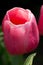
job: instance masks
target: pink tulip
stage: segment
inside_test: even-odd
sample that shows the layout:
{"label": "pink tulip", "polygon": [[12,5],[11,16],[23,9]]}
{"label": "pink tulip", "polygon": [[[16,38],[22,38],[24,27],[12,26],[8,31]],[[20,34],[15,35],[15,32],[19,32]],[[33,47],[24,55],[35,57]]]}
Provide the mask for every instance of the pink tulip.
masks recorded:
{"label": "pink tulip", "polygon": [[43,35],[43,6],[42,4],[40,11],[40,15],[38,23],[38,26],[40,35]]}
{"label": "pink tulip", "polygon": [[39,39],[39,35],[38,28],[36,22],[35,16],[33,14],[30,10],[21,8],[20,7],[16,7],[14,8],[13,8],[7,11],[7,12],[3,20],[2,25],[3,30],[4,34],[4,36],[5,46],[8,52],[13,55],[14,54],[23,54],[28,53],[34,50],[34,48],[35,50],[38,45]]}

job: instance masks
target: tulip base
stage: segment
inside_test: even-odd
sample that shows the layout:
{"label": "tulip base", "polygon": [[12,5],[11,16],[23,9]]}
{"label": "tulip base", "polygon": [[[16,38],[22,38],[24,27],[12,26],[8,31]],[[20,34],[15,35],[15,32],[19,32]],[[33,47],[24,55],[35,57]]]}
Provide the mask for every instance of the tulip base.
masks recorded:
{"label": "tulip base", "polygon": [[34,56],[36,55],[36,53],[30,54],[27,58],[25,62],[25,58],[22,56],[24,55],[10,55],[6,50],[4,46],[3,34],[2,29],[0,26],[0,65],[32,65]]}

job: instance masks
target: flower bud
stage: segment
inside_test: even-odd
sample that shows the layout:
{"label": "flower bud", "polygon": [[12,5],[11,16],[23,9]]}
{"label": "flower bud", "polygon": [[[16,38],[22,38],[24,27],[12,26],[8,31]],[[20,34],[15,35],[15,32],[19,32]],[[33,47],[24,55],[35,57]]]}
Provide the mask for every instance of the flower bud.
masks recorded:
{"label": "flower bud", "polygon": [[43,35],[43,5],[42,5],[40,10],[40,14],[38,24],[39,31],[40,35]]}
{"label": "flower bud", "polygon": [[39,39],[39,34],[37,25],[35,17],[31,11],[27,9],[25,9],[18,7],[14,7],[16,8],[13,8],[7,11],[7,12],[3,20],[2,25],[3,30],[4,34],[4,40],[5,44],[4,42],[6,48],[9,53],[13,55],[16,54],[23,54],[28,53],[34,50],[34,48],[35,50],[38,45]]}

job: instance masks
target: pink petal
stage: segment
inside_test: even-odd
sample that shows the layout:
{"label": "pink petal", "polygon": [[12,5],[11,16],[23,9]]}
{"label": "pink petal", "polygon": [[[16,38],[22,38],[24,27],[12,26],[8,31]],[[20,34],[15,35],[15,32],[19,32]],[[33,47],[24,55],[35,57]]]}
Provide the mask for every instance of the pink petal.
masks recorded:
{"label": "pink petal", "polygon": [[39,31],[40,35],[43,35],[43,5],[42,5],[40,10],[40,14],[38,24]]}

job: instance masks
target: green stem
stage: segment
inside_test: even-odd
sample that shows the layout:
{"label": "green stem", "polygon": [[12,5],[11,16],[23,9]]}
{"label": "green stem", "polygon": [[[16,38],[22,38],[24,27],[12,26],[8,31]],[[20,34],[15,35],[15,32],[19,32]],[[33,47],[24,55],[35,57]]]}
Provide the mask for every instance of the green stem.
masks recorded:
{"label": "green stem", "polygon": [[12,65],[23,65],[24,61],[23,59],[23,55],[14,55],[16,56],[11,56],[11,61]]}

